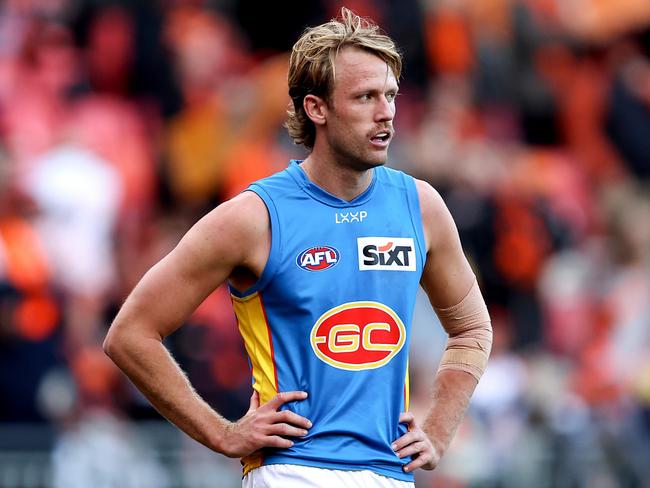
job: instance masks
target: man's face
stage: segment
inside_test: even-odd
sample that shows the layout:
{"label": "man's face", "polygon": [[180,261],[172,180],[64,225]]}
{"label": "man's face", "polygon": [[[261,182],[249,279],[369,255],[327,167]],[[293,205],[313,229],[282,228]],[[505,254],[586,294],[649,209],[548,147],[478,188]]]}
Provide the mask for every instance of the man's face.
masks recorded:
{"label": "man's face", "polygon": [[395,115],[395,99],[398,89],[397,82],[393,72],[385,62],[375,55],[354,47],[347,47],[340,51],[335,62],[335,76],[334,85],[327,105],[326,122],[323,132],[331,152],[338,163],[359,170],[365,170],[386,163],[388,147],[394,133],[392,122]]}

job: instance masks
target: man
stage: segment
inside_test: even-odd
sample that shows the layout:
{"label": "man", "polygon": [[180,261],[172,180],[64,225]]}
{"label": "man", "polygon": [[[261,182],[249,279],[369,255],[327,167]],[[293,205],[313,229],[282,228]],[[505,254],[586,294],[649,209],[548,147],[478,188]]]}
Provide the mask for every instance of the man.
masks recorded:
{"label": "man", "polygon": [[[343,8],[341,18],[306,31],[293,48],[289,70],[289,92],[294,104],[287,127],[294,140],[312,150],[308,158],[262,181],[209,213],[188,232],[179,245],[144,276],[118,314],[105,342],[105,350],[162,413],[187,434],[217,452],[243,459],[245,486],[379,486],[412,486],[414,469],[433,469],[449,444],[486,363],[491,345],[491,325],[473,273],[463,255],[455,225],[439,195],[428,184],[384,167],[392,136],[401,60],[392,41],[373,25]],[[211,291],[228,279],[239,326],[251,360],[254,391],[248,413],[236,423],[228,422],[201,400],[162,344],[162,339],[179,327]],[[408,338],[416,291],[421,283],[450,337],[435,382],[430,411],[420,428],[408,410]]]}

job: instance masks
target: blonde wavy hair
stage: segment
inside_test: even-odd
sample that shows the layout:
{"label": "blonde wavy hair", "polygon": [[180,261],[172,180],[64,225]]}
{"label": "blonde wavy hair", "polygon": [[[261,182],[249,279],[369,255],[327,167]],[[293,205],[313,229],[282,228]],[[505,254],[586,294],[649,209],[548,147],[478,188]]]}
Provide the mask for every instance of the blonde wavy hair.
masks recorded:
{"label": "blonde wavy hair", "polygon": [[331,92],[335,76],[335,64],[336,57],[341,48],[351,46],[370,52],[386,62],[398,80],[402,70],[402,58],[393,41],[372,21],[360,17],[348,9],[343,7],[339,18],[306,30],[294,45],[291,53],[288,74],[289,95],[292,101],[292,106],[288,111],[288,120],[285,125],[294,143],[303,145],[309,150],[313,149],[316,133],[315,125],[306,114],[303,105],[305,95],[312,94],[327,100]]}

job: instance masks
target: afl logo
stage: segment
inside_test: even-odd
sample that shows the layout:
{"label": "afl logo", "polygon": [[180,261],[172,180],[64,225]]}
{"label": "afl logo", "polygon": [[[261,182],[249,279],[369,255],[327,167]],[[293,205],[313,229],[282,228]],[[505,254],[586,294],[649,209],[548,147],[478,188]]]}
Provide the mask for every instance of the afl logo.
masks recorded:
{"label": "afl logo", "polygon": [[388,363],[403,347],[406,337],[406,329],[398,315],[390,308],[378,302],[364,301],[366,302],[349,302],[334,308],[323,314],[312,328],[310,340],[313,351],[319,359],[336,368],[355,371],[378,368]]}
{"label": "afl logo", "polygon": [[299,254],[296,260],[297,265],[303,269],[310,271],[321,271],[333,267],[339,262],[340,254],[338,250],[329,246],[316,246],[308,249]]}

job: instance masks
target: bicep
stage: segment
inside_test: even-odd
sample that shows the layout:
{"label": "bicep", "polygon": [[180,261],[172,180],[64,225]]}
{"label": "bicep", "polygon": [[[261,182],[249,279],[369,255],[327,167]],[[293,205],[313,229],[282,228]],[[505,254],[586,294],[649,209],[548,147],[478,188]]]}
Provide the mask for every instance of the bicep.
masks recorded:
{"label": "bicep", "polygon": [[470,289],[475,278],[474,274],[464,254],[456,226],[451,215],[439,194],[432,187],[426,183],[418,181],[418,190],[422,215],[422,219],[427,245],[427,257],[421,280],[421,283],[434,307],[443,308],[452,306],[460,302]]}
{"label": "bicep", "polygon": [[266,213],[251,212],[246,207],[242,209],[238,202],[227,202],[207,215],[193,226],[174,249],[148,271],[126,300],[114,323],[112,328],[126,328],[156,338],[163,338],[179,327],[210,293],[226,281],[235,267],[249,265],[251,249],[241,245],[241,242],[255,242],[256,234],[264,230],[265,221],[258,223],[266,217]]}
{"label": "bicep", "polygon": [[177,247],[149,270],[128,297],[116,319],[115,324],[132,328],[139,328],[161,338],[166,336],[175,330],[209,294],[225,280],[229,273],[228,267],[211,264],[206,264],[210,260],[205,256],[206,250],[195,249],[192,243],[182,241]]}

